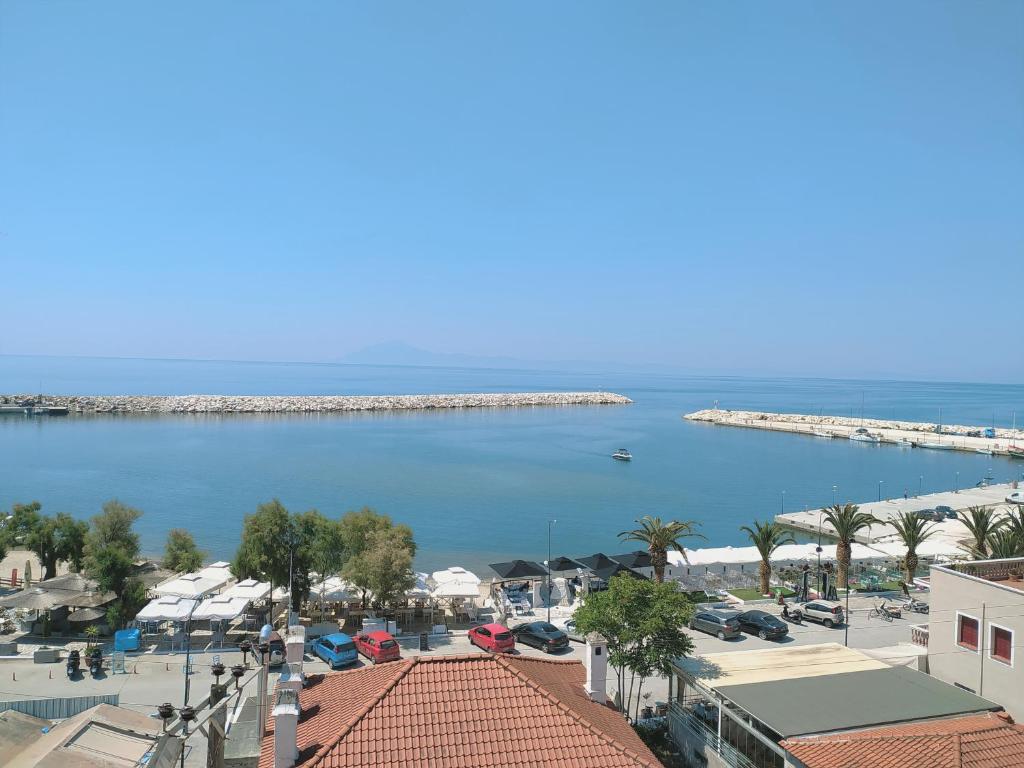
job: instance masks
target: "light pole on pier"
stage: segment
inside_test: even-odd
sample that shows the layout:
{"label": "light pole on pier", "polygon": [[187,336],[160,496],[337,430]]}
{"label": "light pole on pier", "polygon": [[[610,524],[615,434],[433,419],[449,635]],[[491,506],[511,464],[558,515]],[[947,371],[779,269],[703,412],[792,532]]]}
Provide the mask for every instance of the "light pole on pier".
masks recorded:
{"label": "light pole on pier", "polygon": [[884,482],[883,480],[879,480],[878,483],[878,497],[877,499],[879,503],[881,500],[881,489]]}
{"label": "light pole on pier", "polygon": [[923,487],[923,476],[919,476],[919,491],[917,497],[918,495],[919,498],[922,493]]}
{"label": "light pole on pier", "polygon": [[546,569],[547,573],[546,578],[547,583],[546,588],[547,622],[550,623],[551,593],[551,528],[558,520],[547,520],[548,546]]}
{"label": "light pole on pier", "polygon": [[833,485],[832,488],[832,502],[834,507],[837,503],[837,489],[838,489],[837,485]]}
{"label": "light pole on pier", "polygon": [[959,493],[959,476],[960,472],[958,470],[955,474],[956,476],[954,493]]}

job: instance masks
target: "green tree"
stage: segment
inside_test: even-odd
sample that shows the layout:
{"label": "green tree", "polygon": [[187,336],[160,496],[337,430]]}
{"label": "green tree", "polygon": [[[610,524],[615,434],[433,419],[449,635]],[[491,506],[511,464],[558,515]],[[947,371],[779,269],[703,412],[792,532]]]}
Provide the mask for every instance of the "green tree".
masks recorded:
{"label": "green tree", "polygon": [[177,572],[191,572],[196,571],[202,567],[204,557],[204,553],[198,549],[191,533],[184,529],[177,528],[169,530],[166,542],[163,563],[164,568]]}
{"label": "green tree", "polygon": [[598,633],[608,642],[608,661],[617,674],[620,705],[620,710],[632,701],[632,689],[627,696],[623,696],[625,671],[630,671],[640,680],[635,701],[639,704],[644,682],[652,676],[671,674],[671,660],[693,652],[693,642],[683,631],[692,616],[693,607],[686,595],[678,590],[675,584],[636,579],[624,575],[611,578],[608,590],[591,593],[573,615],[578,629],[584,635]]}
{"label": "green tree", "polygon": [[686,561],[686,554],[682,539],[689,538],[707,538],[695,531],[699,523],[692,521],[676,521],[662,522],[661,518],[648,515],[635,521],[639,527],[633,530],[620,532],[619,537],[625,541],[636,541],[645,544],[650,554],[656,582],[663,582],[669,551],[674,550],[680,552]]}
{"label": "green tree", "polygon": [[1017,531],[1005,526],[990,533],[986,542],[989,556],[994,559],[1003,559],[1016,558],[1024,556],[1024,538]]}
{"label": "green tree", "polygon": [[895,529],[898,536],[906,548],[907,552],[903,560],[905,575],[905,580],[908,585],[912,583],[919,561],[916,548],[934,533],[934,526],[930,526],[926,519],[922,518],[911,512],[901,512],[890,523]]}
{"label": "green tree", "polygon": [[372,531],[365,539],[363,549],[345,562],[343,573],[346,579],[363,591],[365,600],[366,593],[372,593],[375,603],[383,608],[393,607],[415,583],[415,575],[412,570],[413,554],[409,548],[406,533],[396,527]]}
{"label": "green tree", "polygon": [[346,549],[350,556],[362,552],[368,545],[368,538],[374,531],[394,529],[400,532],[403,539],[403,546],[415,557],[416,551],[416,546],[411,528],[403,524],[394,524],[388,515],[379,513],[368,507],[364,507],[360,510],[345,513],[341,519],[341,533]]}
{"label": "green tree", "polygon": [[764,523],[755,520],[754,528],[747,526],[741,526],[740,530],[746,533],[762,558],[759,568],[761,594],[769,594],[770,588],[771,564],[771,558],[776,549],[785,544],[796,542],[790,533],[775,521]]}
{"label": "green tree", "polygon": [[345,547],[346,560],[341,574],[349,581],[362,590],[362,599],[365,606],[369,592],[377,593],[368,585],[375,580],[369,569],[379,566],[385,569],[378,580],[385,583],[397,578],[394,564],[388,566],[388,558],[380,552],[369,558],[365,555],[381,540],[376,534],[386,533],[394,548],[408,553],[410,564],[416,553],[416,546],[411,528],[403,524],[395,524],[389,516],[365,507],[358,511],[351,511],[342,516],[340,523],[340,535]]}
{"label": "green tree", "polygon": [[972,539],[969,550],[975,560],[985,559],[989,557],[988,546],[989,538],[1005,524],[1005,520],[996,520],[993,509],[988,509],[982,506],[970,506],[966,512],[958,512],[958,518],[968,530]]}
{"label": "green tree", "polygon": [[81,568],[85,533],[89,525],[83,521],[77,521],[65,512],[53,517],[43,514],[41,504],[37,501],[28,504],[13,504],[11,517],[6,528],[10,541],[33,552],[38,558],[42,567],[41,580],[56,576],[59,561],[67,561],[77,570]]}
{"label": "green tree", "polygon": [[59,558],[68,563],[71,570],[77,572],[82,570],[84,562],[85,541],[89,528],[88,522],[76,519],[65,513],[58,513],[56,520],[56,545]]}
{"label": "green tree", "polygon": [[868,513],[860,512],[857,505],[848,503],[844,505],[837,504],[822,510],[823,516],[823,522],[827,522],[834,528],[837,541],[836,557],[838,568],[838,583],[843,588],[848,588],[848,580],[849,568],[852,557],[852,545],[857,534],[862,530],[880,522],[877,518]]}
{"label": "green tree", "polygon": [[133,528],[135,521],[142,515],[141,511],[127,506],[115,499],[104,504],[101,513],[93,517],[84,542],[84,568],[86,575],[96,581],[100,590],[112,592],[118,597],[115,603],[108,611],[108,621],[115,629],[132,617],[144,601],[145,591],[139,580],[132,577],[134,562],[139,553],[139,539]]}

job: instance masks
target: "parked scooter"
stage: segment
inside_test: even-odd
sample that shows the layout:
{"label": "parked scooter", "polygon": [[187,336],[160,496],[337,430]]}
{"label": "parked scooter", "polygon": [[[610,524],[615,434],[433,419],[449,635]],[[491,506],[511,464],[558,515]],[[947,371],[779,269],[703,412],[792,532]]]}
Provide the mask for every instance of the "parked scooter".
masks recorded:
{"label": "parked scooter", "polygon": [[100,675],[103,667],[102,654],[101,648],[97,646],[93,648],[89,651],[89,667],[90,673],[94,678]]}
{"label": "parked scooter", "polygon": [[897,604],[905,611],[925,614],[929,613],[929,603],[911,597],[907,597]]}
{"label": "parked scooter", "polygon": [[796,624],[802,624],[802,612],[798,607],[794,607],[791,611],[788,604],[784,602],[781,614],[782,618],[787,621]]}
{"label": "parked scooter", "polygon": [[80,665],[80,652],[76,649],[69,652],[66,664],[66,671],[68,679],[74,679],[78,672]]}

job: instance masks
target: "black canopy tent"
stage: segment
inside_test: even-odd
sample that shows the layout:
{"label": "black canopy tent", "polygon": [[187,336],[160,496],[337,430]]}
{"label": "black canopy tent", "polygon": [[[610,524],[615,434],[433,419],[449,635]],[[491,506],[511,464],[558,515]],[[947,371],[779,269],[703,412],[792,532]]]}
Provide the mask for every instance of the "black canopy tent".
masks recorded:
{"label": "black canopy tent", "polygon": [[569,571],[573,571],[585,566],[581,563],[568,557],[560,556],[549,561],[549,565],[552,572]]}
{"label": "black canopy tent", "polygon": [[626,575],[635,579],[646,580],[646,577],[627,567],[619,563],[614,563],[610,566],[594,569],[594,574],[606,582],[615,576],[622,575]]}
{"label": "black canopy tent", "polygon": [[637,550],[624,554],[611,556],[612,559],[629,568],[644,568],[652,566],[652,560],[649,552],[641,550]]}
{"label": "black canopy tent", "polygon": [[587,557],[577,559],[578,562],[590,570],[596,573],[599,569],[603,569],[618,565],[618,563],[603,553],[596,553]]}
{"label": "black canopy tent", "polygon": [[509,562],[495,563],[489,566],[493,570],[503,579],[524,579],[539,578],[547,575],[547,570],[540,563],[518,559]]}

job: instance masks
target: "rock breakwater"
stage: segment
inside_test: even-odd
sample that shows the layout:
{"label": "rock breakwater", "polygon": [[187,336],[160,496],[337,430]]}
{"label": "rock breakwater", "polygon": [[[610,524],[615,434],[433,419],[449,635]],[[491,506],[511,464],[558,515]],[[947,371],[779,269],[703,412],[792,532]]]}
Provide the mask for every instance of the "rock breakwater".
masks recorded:
{"label": "rock breakwater", "polygon": [[213,414],[218,413],[298,413],[483,408],[507,408],[545,406],[580,406],[629,404],[631,400],[623,395],[606,392],[555,392],[551,393],[501,393],[367,396],[242,396],[220,395],[144,396],[11,395],[0,396],[0,404],[34,404],[64,407],[72,414],[147,413]]}

